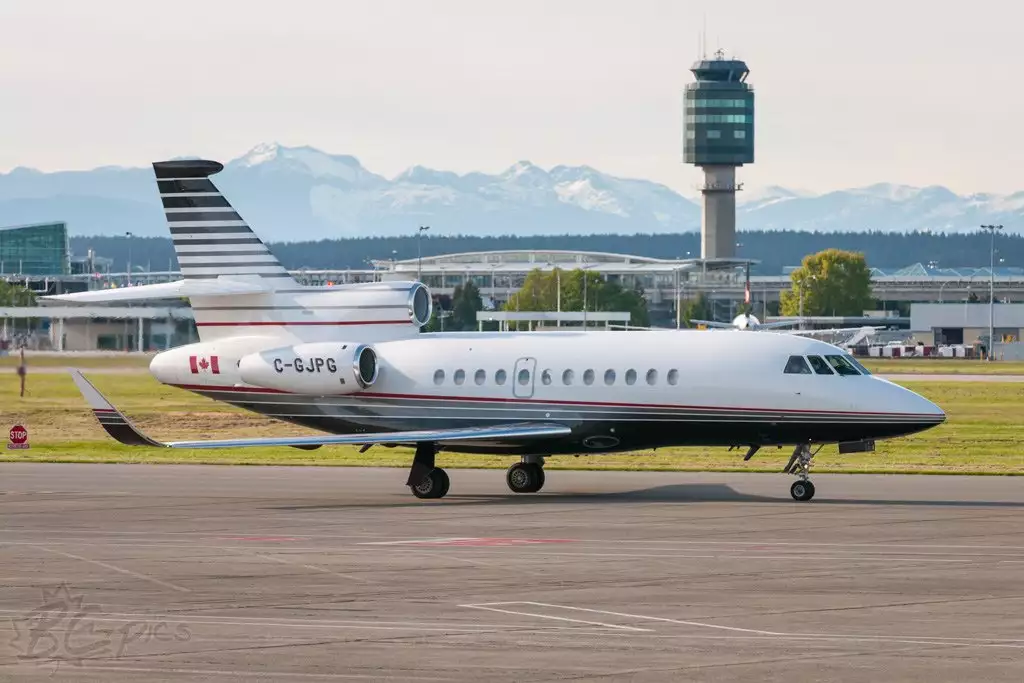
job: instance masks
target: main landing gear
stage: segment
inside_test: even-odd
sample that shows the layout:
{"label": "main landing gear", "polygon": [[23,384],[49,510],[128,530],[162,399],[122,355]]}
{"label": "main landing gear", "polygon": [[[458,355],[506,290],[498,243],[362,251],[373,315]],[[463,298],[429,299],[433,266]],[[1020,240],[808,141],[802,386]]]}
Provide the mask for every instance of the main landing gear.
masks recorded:
{"label": "main landing gear", "polygon": [[444,469],[435,466],[436,444],[422,442],[417,444],[413,462],[407,483],[413,493],[417,498],[426,499],[438,499],[443,497],[448,493],[450,486],[450,480]]}
{"label": "main landing gear", "polygon": [[509,467],[506,474],[506,481],[510,490],[515,493],[535,493],[541,490],[545,482],[545,474],[543,468],[544,458],[537,456],[524,456],[523,461]]}
{"label": "main landing gear", "polygon": [[809,479],[809,472],[813,458],[822,446],[812,453],[810,444],[801,444],[796,447],[792,456],[784,469],[785,473],[797,475],[799,479],[791,485],[791,495],[796,501],[810,501],[815,495],[815,487]]}

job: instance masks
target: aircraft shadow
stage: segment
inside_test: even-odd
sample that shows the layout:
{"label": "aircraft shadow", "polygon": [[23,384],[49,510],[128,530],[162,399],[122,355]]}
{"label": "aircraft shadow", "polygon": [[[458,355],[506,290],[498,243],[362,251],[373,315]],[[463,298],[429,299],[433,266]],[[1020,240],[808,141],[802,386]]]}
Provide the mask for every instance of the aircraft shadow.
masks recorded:
{"label": "aircraft shadow", "polygon": [[287,510],[345,509],[375,507],[401,508],[435,504],[466,506],[487,505],[575,505],[598,504],[675,503],[729,502],[778,504],[808,506],[831,505],[848,505],[908,507],[995,508],[1024,509],[1024,501],[962,500],[855,499],[847,498],[830,499],[827,492],[819,491],[818,497],[808,503],[797,503],[790,498],[787,488],[782,488],[777,496],[766,496],[739,492],[726,484],[673,484],[619,492],[585,492],[563,493],[555,491],[532,494],[460,494],[454,491],[440,501],[410,500],[398,501],[393,498],[410,495],[399,491],[388,499],[365,504],[357,502],[320,505],[275,506],[271,509]]}

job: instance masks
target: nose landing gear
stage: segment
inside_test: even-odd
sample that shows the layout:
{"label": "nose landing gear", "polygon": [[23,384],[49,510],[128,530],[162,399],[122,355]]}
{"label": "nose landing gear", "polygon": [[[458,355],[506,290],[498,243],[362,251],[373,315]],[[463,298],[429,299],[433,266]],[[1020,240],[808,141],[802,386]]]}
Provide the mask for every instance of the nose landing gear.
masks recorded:
{"label": "nose landing gear", "polygon": [[796,447],[792,456],[784,469],[785,473],[797,475],[800,479],[791,485],[791,495],[796,501],[810,501],[815,495],[815,487],[809,479],[809,473],[812,461],[817,452],[819,452],[822,446],[812,453],[810,444],[801,444]]}

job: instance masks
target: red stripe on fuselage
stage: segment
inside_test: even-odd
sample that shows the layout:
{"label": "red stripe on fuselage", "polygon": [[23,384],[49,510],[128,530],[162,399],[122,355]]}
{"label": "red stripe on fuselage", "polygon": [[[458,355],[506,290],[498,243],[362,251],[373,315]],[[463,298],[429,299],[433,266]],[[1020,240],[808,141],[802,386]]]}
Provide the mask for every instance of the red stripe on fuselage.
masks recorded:
{"label": "red stripe on fuselage", "polygon": [[[701,410],[725,412],[730,411],[764,413],[792,413],[881,416],[938,417],[930,414],[885,412],[844,411],[793,409],[706,406],[671,404],[656,404],[532,399],[511,397],[479,397],[439,395],[392,394],[363,391],[350,394],[340,394],[336,396],[366,399],[381,398],[423,400],[440,400],[491,403],[510,403],[544,405],[591,406],[606,407],[655,408]],[[192,391],[206,391],[248,393],[268,393],[315,397],[319,395],[292,392],[256,387],[215,386],[182,384],[170,384],[177,387]]]}

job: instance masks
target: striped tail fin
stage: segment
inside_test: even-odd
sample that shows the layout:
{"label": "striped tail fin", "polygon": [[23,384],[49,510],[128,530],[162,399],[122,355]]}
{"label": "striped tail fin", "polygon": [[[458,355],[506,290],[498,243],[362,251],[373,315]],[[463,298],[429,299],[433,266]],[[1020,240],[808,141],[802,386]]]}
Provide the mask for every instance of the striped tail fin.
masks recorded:
{"label": "striped tail fin", "polygon": [[219,162],[203,160],[173,160],[153,163],[157,183],[180,269],[185,279],[212,279],[221,276],[248,279],[258,278],[273,289],[293,287],[297,284],[276,258],[231,205],[209,178],[224,169]]}

